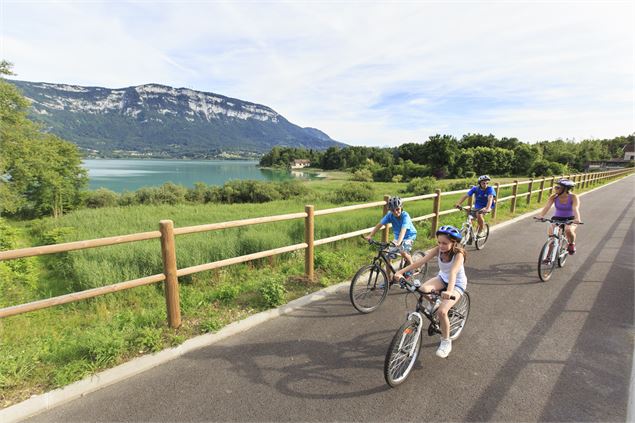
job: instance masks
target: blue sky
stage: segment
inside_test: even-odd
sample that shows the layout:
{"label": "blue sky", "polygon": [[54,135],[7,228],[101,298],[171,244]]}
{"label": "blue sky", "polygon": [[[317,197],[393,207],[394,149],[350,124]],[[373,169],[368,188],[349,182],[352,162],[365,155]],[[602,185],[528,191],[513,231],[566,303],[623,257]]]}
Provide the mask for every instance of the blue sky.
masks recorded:
{"label": "blue sky", "polygon": [[561,139],[610,138],[635,132],[635,7],[632,1],[404,1],[400,2],[276,1],[145,1],[129,2],[0,0],[0,58],[13,62],[16,79],[118,88],[150,82],[216,93],[269,106],[297,125],[316,127],[333,138],[354,145],[389,146],[422,141],[435,134],[491,133],[498,137],[516,137],[527,142]]}

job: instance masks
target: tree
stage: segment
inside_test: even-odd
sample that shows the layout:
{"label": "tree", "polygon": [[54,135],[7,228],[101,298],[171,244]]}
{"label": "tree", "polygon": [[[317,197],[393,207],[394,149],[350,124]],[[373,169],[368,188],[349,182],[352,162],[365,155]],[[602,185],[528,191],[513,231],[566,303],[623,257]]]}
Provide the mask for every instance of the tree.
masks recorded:
{"label": "tree", "polygon": [[[81,167],[81,158],[76,146],[53,135],[41,132],[40,127],[27,118],[28,102],[15,87],[0,78],[0,211],[25,217],[37,217],[45,215],[59,216],[65,211],[78,206],[81,202],[80,191],[87,185],[87,170]],[[5,61],[0,61],[0,75],[11,75],[11,64]]]}
{"label": "tree", "polygon": [[442,178],[448,175],[451,169],[453,169],[459,152],[458,143],[455,137],[448,135],[438,135],[429,137],[429,140],[424,143],[423,148],[426,159],[426,163],[431,167],[432,175],[438,178]]}

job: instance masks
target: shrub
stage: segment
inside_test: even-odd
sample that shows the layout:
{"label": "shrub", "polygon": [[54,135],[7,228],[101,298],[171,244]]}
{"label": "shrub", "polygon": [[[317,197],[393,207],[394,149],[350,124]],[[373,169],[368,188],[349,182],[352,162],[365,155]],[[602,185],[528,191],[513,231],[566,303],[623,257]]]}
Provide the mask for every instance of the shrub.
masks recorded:
{"label": "shrub", "polygon": [[267,307],[271,308],[279,306],[285,302],[285,296],[286,290],[283,283],[282,278],[271,277],[266,279],[265,279],[259,288],[259,292],[261,295],[264,303]]}
{"label": "shrub", "polygon": [[119,198],[118,194],[110,190],[104,188],[100,188],[94,191],[88,191],[84,200],[85,205],[89,208],[93,208],[112,207],[118,205]]}
{"label": "shrub", "polygon": [[410,181],[406,187],[406,191],[414,193],[416,195],[421,195],[430,193],[434,192],[437,185],[437,180],[433,177],[425,177],[423,178],[415,178]]}
{"label": "shrub", "polygon": [[365,169],[360,169],[354,172],[352,178],[353,181],[367,182],[371,182],[373,180],[373,176],[372,172],[368,169],[364,168]]}
{"label": "shrub", "polygon": [[240,292],[240,288],[234,284],[225,284],[220,286],[215,292],[212,297],[214,299],[226,305],[227,305],[234,301]]}
{"label": "shrub", "polygon": [[369,183],[351,183],[343,186],[335,191],[333,197],[333,203],[358,202],[366,202],[371,200],[373,194],[372,185]]}
{"label": "shrub", "polygon": [[282,198],[289,198],[302,196],[306,195],[309,191],[305,184],[295,180],[293,181],[285,181],[276,183],[275,186]]}
{"label": "shrub", "polygon": [[468,178],[461,180],[459,180],[455,181],[449,184],[448,185],[446,189],[449,191],[451,191],[467,189],[471,188],[474,184],[472,179],[466,179]]}

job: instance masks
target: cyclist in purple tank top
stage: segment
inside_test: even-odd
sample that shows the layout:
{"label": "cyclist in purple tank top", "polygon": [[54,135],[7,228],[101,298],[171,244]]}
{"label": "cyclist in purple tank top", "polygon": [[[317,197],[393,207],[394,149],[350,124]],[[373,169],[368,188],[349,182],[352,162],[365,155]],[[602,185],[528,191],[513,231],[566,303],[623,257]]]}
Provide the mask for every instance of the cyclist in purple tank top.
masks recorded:
{"label": "cyclist in purple tank top", "polygon": [[[573,220],[574,223],[566,226],[566,236],[569,243],[568,248],[569,254],[574,254],[576,251],[575,243],[576,239],[576,231],[577,224],[581,223],[581,219],[579,209],[580,204],[578,196],[571,192],[575,183],[566,179],[560,179],[554,187],[555,193],[550,196],[546,204],[537,217],[543,218],[553,204],[556,210],[551,219],[558,221],[566,221]],[[553,235],[553,224],[549,228],[549,235]]]}

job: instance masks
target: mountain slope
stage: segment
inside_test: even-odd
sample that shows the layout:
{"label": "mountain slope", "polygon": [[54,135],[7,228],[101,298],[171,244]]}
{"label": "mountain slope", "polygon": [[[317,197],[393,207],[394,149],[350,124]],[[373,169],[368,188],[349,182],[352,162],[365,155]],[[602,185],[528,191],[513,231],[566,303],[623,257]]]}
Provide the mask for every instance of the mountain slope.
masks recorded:
{"label": "mountain slope", "polygon": [[18,87],[32,103],[30,117],[42,123],[47,130],[75,143],[89,154],[106,157],[144,156],[153,157],[204,158],[235,156],[246,157],[263,154],[275,146],[299,147],[322,150],[332,146],[345,146],[315,128],[302,128],[291,123],[273,110],[265,106],[215,94],[154,84],[115,89],[8,80]]}

